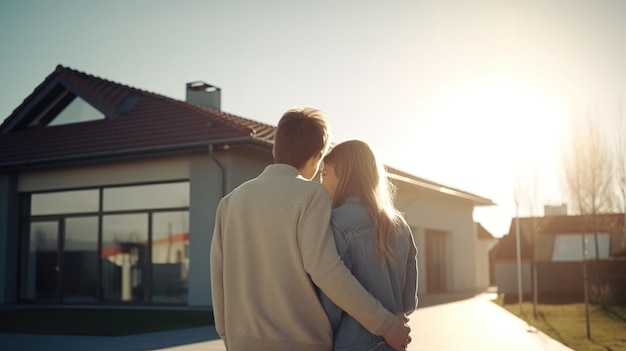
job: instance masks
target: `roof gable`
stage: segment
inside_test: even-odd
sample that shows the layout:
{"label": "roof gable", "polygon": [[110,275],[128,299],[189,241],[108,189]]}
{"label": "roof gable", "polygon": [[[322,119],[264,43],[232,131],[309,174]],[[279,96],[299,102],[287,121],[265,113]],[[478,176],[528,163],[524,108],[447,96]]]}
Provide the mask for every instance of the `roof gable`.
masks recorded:
{"label": "roof gable", "polygon": [[[274,127],[205,107],[173,99],[113,82],[58,65],[54,72],[45,79],[3,123],[0,128],[0,169],[36,165],[52,162],[133,155],[131,154],[204,148],[211,144],[242,142],[259,142],[269,146],[273,143]],[[53,126],[48,125],[66,106],[78,96],[106,117],[86,122]]]}
{"label": "roof gable", "polygon": [[100,99],[87,93],[81,86],[76,84],[71,81],[71,74],[67,74],[70,70],[58,65],[57,69],[27,97],[24,101],[0,126],[0,133],[5,134],[22,130],[45,127],[61,112],[71,103],[78,98],[83,100],[105,116],[110,118],[115,116],[114,110],[111,103],[107,104],[102,102],[104,99]]}

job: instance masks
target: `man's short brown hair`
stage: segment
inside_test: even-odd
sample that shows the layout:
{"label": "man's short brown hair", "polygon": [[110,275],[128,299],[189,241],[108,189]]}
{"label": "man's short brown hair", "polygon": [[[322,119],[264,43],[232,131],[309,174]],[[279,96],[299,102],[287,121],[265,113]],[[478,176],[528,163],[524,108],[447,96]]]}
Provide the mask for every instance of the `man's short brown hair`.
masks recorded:
{"label": "man's short brown hair", "polygon": [[291,109],[284,113],[279,122],[276,132],[274,143],[274,155],[275,163],[289,164],[296,168],[301,169],[311,157],[319,153],[323,154],[327,151],[329,143],[329,135],[327,123],[323,114],[320,110],[308,107]]}

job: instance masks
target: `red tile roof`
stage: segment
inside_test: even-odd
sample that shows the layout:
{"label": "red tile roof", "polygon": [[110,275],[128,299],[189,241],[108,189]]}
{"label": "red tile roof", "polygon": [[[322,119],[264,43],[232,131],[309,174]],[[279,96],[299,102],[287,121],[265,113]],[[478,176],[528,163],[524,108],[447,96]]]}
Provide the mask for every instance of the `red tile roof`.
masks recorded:
{"label": "red tile roof", "polygon": [[[59,65],[54,72],[7,118],[0,128],[0,132],[5,132],[0,139],[0,168],[62,160],[90,159],[96,157],[127,155],[135,153],[148,154],[152,152],[206,148],[210,144],[217,144],[229,141],[261,142],[272,145],[275,127],[230,114],[119,84],[65,67]],[[26,118],[27,110],[38,95],[59,81],[76,91],[78,95],[108,113],[107,118],[86,123],[79,123],[39,128],[5,131],[20,118]],[[131,94],[139,97],[136,105],[122,116],[114,116],[115,112],[120,110],[121,105]]]}

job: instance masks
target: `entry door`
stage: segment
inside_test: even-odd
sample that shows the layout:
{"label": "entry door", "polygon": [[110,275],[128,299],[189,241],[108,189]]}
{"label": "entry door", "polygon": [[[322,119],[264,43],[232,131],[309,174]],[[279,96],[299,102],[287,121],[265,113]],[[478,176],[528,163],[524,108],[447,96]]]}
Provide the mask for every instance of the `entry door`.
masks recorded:
{"label": "entry door", "polygon": [[61,267],[60,263],[61,257],[59,248],[60,244],[61,220],[46,220],[44,221],[34,221],[30,223],[28,246],[28,250],[25,258],[21,294],[22,299],[49,302],[58,302],[60,294],[60,281]]}
{"label": "entry door", "polygon": [[428,293],[441,293],[446,291],[446,232],[435,230],[430,230],[425,230],[426,246],[426,270],[427,284],[426,289]]}

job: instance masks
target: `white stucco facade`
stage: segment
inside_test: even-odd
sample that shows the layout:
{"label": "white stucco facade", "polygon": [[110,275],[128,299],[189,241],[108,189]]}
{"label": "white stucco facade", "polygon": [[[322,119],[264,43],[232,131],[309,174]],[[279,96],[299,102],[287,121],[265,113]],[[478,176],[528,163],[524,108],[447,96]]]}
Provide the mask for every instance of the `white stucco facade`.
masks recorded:
{"label": "white stucco facade", "polygon": [[[405,215],[407,221],[414,231],[415,240],[419,250],[418,254],[419,266],[419,294],[446,292],[479,290],[487,287],[484,283],[484,277],[489,275],[488,263],[484,264],[478,262],[488,261],[487,251],[482,251],[475,233],[475,224],[473,218],[474,203],[470,201],[432,190],[415,188],[399,183],[396,205]],[[441,236],[439,246],[443,245],[443,269],[432,270],[429,263],[428,256],[433,254],[427,242],[429,236]],[[442,289],[432,290],[428,285],[433,282],[432,274],[441,274],[443,271],[444,276]]]}

